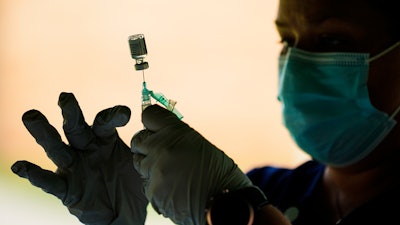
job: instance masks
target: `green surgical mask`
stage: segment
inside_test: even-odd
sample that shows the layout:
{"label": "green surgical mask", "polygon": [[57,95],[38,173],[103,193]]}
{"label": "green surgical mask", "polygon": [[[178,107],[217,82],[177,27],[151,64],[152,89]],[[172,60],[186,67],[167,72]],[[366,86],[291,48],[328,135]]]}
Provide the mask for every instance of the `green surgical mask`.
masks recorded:
{"label": "green surgical mask", "polygon": [[369,59],[369,54],[359,53],[313,53],[294,48],[288,48],[288,52],[280,57],[279,76],[279,93],[278,98],[282,103],[283,108],[282,112],[284,124],[299,147],[316,160],[329,165],[341,167],[355,163],[367,156],[386,136],[395,125],[394,116],[399,112],[400,107],[390,116],[378,110],[371,104],[368,93],[367,83],[369,63],[385,54],[400,45],[399,42],[377,55]]}

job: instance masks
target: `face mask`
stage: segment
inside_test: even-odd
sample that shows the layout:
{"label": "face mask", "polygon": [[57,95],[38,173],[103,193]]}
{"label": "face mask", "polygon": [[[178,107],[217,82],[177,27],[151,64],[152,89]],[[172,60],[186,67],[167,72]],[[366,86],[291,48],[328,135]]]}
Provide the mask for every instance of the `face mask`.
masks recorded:
{"label": "face mask", "polygon": [[371,59],[368,54],[358,53],[313,53],[294,48],[288,48],[288,52],[280,57],[279,72],[279,92],[278,99],[282,102],[284,124],[299,147],[316,160],[332,166],[345,166],[357,162],[369,154],[384,138],[397,122],[392,118],[399,112],[400,106],[390,117],[385,113],[377,110],[369,101],[367,83],[369,63],[397,47],[399,42]]}

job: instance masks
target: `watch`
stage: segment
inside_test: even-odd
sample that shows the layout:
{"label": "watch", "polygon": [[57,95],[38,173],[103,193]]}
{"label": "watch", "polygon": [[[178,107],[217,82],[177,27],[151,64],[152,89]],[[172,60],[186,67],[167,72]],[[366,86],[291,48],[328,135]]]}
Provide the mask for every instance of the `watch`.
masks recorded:
{"label": "watch", "polygon": [[228,188],[221,193],[211,198],[206,211],[206,217],[208,225],[251,225],[253,224],[255,212],[265,205],[269,203],[268,199],[260,189],[254,186],[250,186],[238,190],[230,191]]}

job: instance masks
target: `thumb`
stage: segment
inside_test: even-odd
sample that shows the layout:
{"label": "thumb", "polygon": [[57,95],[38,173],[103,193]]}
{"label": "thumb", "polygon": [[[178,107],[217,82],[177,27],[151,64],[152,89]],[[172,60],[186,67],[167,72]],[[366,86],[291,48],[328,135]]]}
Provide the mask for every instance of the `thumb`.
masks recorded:
{"label": "thumb", "polygon": [[181,122],[177,116],[175,114],[168,110],[156,104],[148,107],[143,111],[142,116],[142,122],[146,128],[150,130],[151,131],[156,132],[161,129],[167,126]]}

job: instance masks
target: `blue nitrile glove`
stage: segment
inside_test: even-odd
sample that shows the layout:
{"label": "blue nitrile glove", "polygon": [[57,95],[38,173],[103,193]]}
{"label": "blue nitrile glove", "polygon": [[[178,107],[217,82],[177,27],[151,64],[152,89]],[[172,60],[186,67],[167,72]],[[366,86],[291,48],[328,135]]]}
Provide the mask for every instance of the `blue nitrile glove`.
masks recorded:
{"label": "blue nitrile glove", "polygon": [[142,114],[142,121],[146,129],[140,131],[132,138],[131,145],[135,167],[140,174],[147,179],[145,186],[145,192],[147,197],[156,211],[178,224],[187,225],[206,225],[206,206],[209,199],[227,189],[234,190],[253,185],[247,177],[229,157],[192,128],[177,118],[175,114],[157,105],[153,105],[146,108]]}
{"label": "blue nitrile glove", "polygon": [[146,217],[146,209],[148,202],[144,195],[142,178],[135,170],[132,163],[132,154],[129,147],[121,140],[117,132],[116,127],[124,126],[130,119],[130,109],[125,106],[116,106],[102,111],[98,113],[91,127],[85,121],[80,108],[73,94],[67,93],[61,93],[59,103],[64,118],[63,129],[70,145],[63,143],[59,134],[54,127],[49,124],[45,116],[36,110],[31,110],[25,113],[22,118],[24,124],[31,134],[44,149],[49,157],[58,168],[55,173],[43,169],[36,165],[26,161],[19,161],[12,165],[13,172],[24,178],[28,179],[32,184],[59,198],[72,214],[76,216],[82,223],[90,225],[143,225]]}

